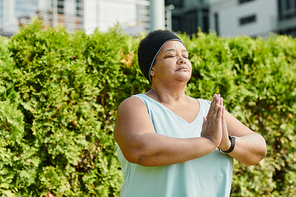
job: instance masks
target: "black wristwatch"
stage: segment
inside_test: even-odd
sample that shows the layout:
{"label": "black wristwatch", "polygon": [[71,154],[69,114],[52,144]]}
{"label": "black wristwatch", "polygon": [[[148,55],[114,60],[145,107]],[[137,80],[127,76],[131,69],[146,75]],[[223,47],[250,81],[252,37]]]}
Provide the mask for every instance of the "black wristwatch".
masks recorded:
{"label": "black wristwatch", "polygon": [[220,148],[219,150],[223,153],[228,154],[232,152],[234,148],[235,144],[235,137],[229,135],[229,138],[231,142],[231,146],[230,147],[227,151],[222,151]]}

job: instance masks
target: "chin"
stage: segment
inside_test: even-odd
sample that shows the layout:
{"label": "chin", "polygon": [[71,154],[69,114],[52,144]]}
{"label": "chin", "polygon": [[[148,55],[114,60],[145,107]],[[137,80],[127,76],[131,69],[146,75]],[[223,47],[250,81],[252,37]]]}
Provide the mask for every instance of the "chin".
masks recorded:
{"label": "chin", "polygon": [[188,81],[192,78],[190,77],[185,77],[187,78],[184,77],[180,78],[182,77],[178,78],[178,81],[181,82],[186,82],[184,83],[190,82]]}

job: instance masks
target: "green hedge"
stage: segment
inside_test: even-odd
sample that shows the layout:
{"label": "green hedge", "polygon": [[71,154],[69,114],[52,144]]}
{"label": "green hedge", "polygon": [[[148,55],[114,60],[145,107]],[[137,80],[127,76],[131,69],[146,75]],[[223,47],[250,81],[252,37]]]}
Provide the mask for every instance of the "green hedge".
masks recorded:
{"label": "green hedge", "polygon": [[[90,36],[79,30],[70,36],[62,27],[43,30],[40,22],[36,21],[22,29],[10,39],[0,38],[0,190],[1,196],[45,196],[51,194],[55,196],[118,196],[123,177],[117,157],[115,144],[112,133],[115,122],[117,108],[121,101],[134,94],[148,91],[150,86],[140,72],[137,62],[137,45],[143,36],[133,37],[123,34],[115,27],[104,33],[96,31]],[[268,145],[268,156],[257,165],[248,167],[236,162],[231,196],[296,196],[296,139],[295,135],[296,87],[296,40],[290,37],[272,35],[267,39],[254,39],[242,36],[234,38],[220,38],[213,34],[198,33],[191,38],[184,34],[180,34],[188,49],[193,66],[193,75],[185,92],[189,95],[211,100],[213,93],[219,93],[223,96],[227,110],[249,127],[264,136]]]}

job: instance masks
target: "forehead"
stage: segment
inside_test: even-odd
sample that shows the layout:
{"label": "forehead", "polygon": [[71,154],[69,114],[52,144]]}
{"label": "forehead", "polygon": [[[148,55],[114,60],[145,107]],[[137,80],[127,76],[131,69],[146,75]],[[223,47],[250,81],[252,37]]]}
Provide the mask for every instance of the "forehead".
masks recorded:
{"label": "forehead", "polygon": [[164,46],[162,48],[160,52],[166,52],[168,50],[183,50],[181,51],[185,50],[186,52],[186,49],[184,45],[180,41],[172,40],[167,42],[166,42]]}

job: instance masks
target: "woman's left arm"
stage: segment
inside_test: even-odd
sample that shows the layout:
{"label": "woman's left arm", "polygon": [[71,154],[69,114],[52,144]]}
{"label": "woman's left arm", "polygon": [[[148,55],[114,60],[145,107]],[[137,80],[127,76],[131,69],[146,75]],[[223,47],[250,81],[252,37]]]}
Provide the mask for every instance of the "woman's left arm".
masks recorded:
{"label": "woman's left arm", "polygon": [[239,121],[228,112],[224,109],[223,120],[224,118],[224,123],[223,138],[219,148],[224,151],[230,148],[230,141],[228,135],[235,137],[235,145],[233,150],[230,154],[229,152],[228,155],[243,163],[247,165],[254,165],[258,163],[266,156],[267,152],[267,148],[265,139],[259,134],[254,132]]}

